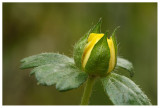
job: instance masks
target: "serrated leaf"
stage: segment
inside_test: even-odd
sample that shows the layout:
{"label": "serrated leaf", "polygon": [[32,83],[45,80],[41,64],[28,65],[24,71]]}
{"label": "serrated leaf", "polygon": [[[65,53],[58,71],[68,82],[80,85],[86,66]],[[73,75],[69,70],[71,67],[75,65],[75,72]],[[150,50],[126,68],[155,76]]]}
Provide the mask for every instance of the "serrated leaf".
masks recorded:
{"label": "serrated leaf", "polygon": [[76,67],[75,68],[74,64],[69,64],[69,63],[67,64],[49,64],[37,67],[32,70],[32,73],[35,73],[35,76],[39,84],[50,86],[56,84],[56,89],[58,89],[60,91],[64,91],[72,89],[77,88],[84,82],[86,81],[87,75],[86,73],[81,71]]}
{"label": "serrated leaf", "polygon": [[72,58],[67,57],[67,56],[55,53],[44,53],[40,54],[28,57],[21,60],[22,63],[21,68],[23,69],[36,67],[31,71],[30,75],[31,74],[35,74],[35,76],[38,82],[38,84],[49,86],[56,84],[56,88],[60,91],[65,91],[79,87],[82,83],[86,81],[87,77],[87,74],[79,69],[75,66],[74,61]]}
{"label": "serrated leaf", "polygon": [[134,71],[133,64],[129,61],[123,58],[117,57],[117,66],[126,70],[130,72],[130,73],[131,78],[134,74]]}
{"label": "serrated leaf", "polygon": [[109,97],[110,99],[113,103],[113,104],[118,105],[151,105],[150,100],[148,98],[136,84],[128,78],[124,76],[119,75],[114,73],[110,73],[107,77],[101,79],[105,92]]}
{"label": "serrated leaf", "polygon": [[59,54],[55,53],[43,53],[41,54],[35,55],[28,57],[25,58],[21,60],[22,65],[21,66],[22,69],[30,68],[39,66],[47,64],[51,64],[64,63],[72,62],[72,63],[74,62],[73,59],[70,58],[64,55]]}

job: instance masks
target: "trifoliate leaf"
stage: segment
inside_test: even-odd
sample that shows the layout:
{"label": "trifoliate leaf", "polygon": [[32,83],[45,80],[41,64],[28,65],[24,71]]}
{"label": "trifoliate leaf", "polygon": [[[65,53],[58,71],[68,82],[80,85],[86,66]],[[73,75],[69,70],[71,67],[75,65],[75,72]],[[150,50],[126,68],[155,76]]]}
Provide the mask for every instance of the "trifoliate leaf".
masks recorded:
{"label": "trifoliate leaf", "polygon": [[124,76],[119,75],[114,73],[110,73],[109,75],[104,78],[101,79],[104,89],[106,93],[109,96],[110,100],[114,103],[112,104],[119,105],[151,105],[150,100],[148,98],[136,84],[128,78]]}
{"label": "trifoliate leaf", "polygon": [[64,91],[72,89],[79,87],[82,83],[86,81],[87,77],[87,74],[79,69],[75,66],[74,61],[73,59],[68,57],[64,55],[53,53],[44,53],[40,54],[28,57],[21,60],[22,63],[21,68],[23,69],[35,67],[31,72],[31,74],[35,74],[35,76],[38,82],[38,84],[49,86],[56,84],[56,88],[60,91]]}
{"label": "trifoliate leaf", "polygon": [[130,72],[130,73],[131,78],[134,74],[134,69],[132,63],[127,60],[123,58],[117,57],[117,66],[126,70]]}

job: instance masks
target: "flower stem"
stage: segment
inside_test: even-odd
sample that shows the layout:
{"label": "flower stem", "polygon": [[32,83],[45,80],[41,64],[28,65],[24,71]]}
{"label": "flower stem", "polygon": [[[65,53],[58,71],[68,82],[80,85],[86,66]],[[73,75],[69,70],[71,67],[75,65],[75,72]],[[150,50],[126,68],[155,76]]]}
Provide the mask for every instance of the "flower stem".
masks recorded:
{"label": "flower stem", "polygon": [[84,91],[81,101],[81,104],[79,105],[88,105],[89,103],[89,98],[90,98],[93,86],[94,85],[95,77],[91,76],[89,76],[87,80],[87,81]]}

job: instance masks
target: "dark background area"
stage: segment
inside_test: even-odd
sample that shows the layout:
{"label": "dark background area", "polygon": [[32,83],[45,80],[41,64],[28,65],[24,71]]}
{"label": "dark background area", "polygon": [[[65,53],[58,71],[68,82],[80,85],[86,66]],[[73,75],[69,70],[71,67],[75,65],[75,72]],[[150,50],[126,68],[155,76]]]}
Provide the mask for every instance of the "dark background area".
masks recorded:
{"label": "dark background area", "polygon": [[[150,98],[153,105],[157,105],[157,3],[3,3],[3,80],[3,105],[79,105],[83,91],[84,85],[77,89],[62,93],[57,91],[53,85],[49,87],[37,85],[36,81],[34,77],[35,76],[29,77],[30,70],[20,70],[20,60],[25,57],[44,52],[58,52],[66,55],[71,57],[74,44],[88,31],[93,24],[96,24],[101,16],[103,21],[102,26],[102,32],[109,31],[110,35],[116,27],[120,25],[120,29],[117,32],[117,38],[119,45],[119,55],[129,60],[133,63],[135,70],[135,74],[133,78],[131,78],[146,94]],[[110,100],[106,96],[101,85],[100,81],[97,81],[93,89],[90,104],[93,105],[103,105],[112,104]],[[129,77],[129,73],[124,70],[120,70],[116,72]]]}

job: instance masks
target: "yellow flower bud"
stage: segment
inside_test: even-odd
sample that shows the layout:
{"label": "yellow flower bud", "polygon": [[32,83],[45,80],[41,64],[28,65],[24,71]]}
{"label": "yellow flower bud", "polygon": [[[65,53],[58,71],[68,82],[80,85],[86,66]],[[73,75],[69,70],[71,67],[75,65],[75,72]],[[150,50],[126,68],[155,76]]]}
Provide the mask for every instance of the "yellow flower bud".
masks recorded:
{"label": "yellow flower bud", "polygon": [[[100,33],[102,34],[95,33],[91,33],[88,38],[88,42],[85,46],[83,55],[82,60],[82,66],[84,70],[86,65],[86,64],[90,56],[92,50],[95,45],[104,35],[105,34]],[[108,70],[107,72],[111,72],[114,68],[116,63],[115,50],[114,43],[112,39],[112,38],[111,36],[109,40],[107,37],[107,40],[110,52],[110,56]],[[107,67],[106,68],[107,70]]]}
{"label": "yellow flower bud", "polygon": [[94,46],[104,35],[105,34],[101,34],[91,33],[89,36],[88,40],[88,44],[86,44],[83,55],[82,62],[82,66],[84,69],[87,62],[91,52]]}
{"label": "yellow flower bud", "polygon": [[103,76],[110,72],[115,68],[117,61],[117,45],[115,37],[115,33],[116,29],[115,30],[110,37],[111,38],[107,38],[107,33],[101,33],[101,29],[100,31],[101,25],[101,20],[99,20],[99,22],[89,30],[90,31],[75,44],[74,49],[73,55],[76,66],[82,70],[90,75],[101,76]]}

